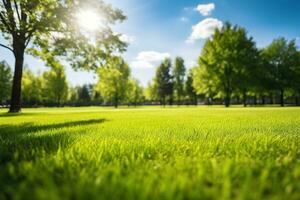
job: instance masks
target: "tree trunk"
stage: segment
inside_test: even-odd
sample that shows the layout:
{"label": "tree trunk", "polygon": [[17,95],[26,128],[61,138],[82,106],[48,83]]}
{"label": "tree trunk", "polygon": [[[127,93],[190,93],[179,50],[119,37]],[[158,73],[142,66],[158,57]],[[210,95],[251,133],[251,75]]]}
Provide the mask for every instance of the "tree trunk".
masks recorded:
{"label": "tree trunk", "polygon": [[265,105],[265,96],[261,96],[262,105]]}
{"label": "tree trunk", "polygon": [[57,107],[60,107],[61,105],[61,97],[59,95],[57,98]]}
{"label": "tree trunk", "polygon": [[174,96],[170,96],[169,103],[170,106],[174,105],[173,104],[173,100],[174,102],[173,97]]}
{"label": "tree trunk", "polygon": [[118,108],[118,101],[119,100],[115,99],[114,106],[116,108]]}
{"label": "tree trunk", "polygon": [[196,95],[195,94],[194,101],[194,105],[197,106],[198,106],[198,99]]}
{"label": "tree trunk", "polygon": [[211,105],[210,98],[209,96],[206,101],[207,101],[207,104],[208,106]]}
{"label": "tree trunk", "polygon": [[225,107],[229,107],[230,105],[231,97],[229,96],[231,96],[229,91],[226,91],[225,102]]}
{"label": "tree trunk", "polygon": [[296,98],[296,105],[299,106],[300,106],[300,92],[299,90],[298,95]]}
{"label": "tree trunk", "polygon": [[254,99],[254,104],[256,107],[257,103],[257,96],[255,94]]}
{"label": "tree trunk", "polygon": [[12,90],[11,99],[11,103],[9,112],[13,113],[17,113],[21,111],[21,100],[22,76],[23,72],[24,54],[24,50],[25,48],[20,45],[14,45],[15,55],[15,68],[14,72]]}
{"label": "tree trunk", "polygon": [[244,107],[247,107],[247,95],[245,91],[243,91],[243,103]]}
{"label": "tree trunk", "polygon": [[281,89],[280,94],[280,101],[281,107],[284,107],[284,91],[285,90]]}
{"label": "tree trunk", "polygon": [[271,93],[269,97],[270,99],[270,104],[274,104],[273,95]]}

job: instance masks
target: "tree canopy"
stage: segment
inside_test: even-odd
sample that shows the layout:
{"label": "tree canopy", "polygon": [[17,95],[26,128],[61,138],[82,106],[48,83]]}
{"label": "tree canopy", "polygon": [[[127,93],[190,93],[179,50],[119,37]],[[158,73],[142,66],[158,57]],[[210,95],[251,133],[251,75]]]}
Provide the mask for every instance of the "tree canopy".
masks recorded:
{"label": "tree canopy", "polygon": [[158,98],[160,99],[161,103],[161,104],[166,105],[166,100],[172,101],[171,100],[173,93],[173,77],[171,73],[172,67],[171,60],[167,58],[167,59],[164,60],[157,69],[156,71],[156,75],[154,79],[155,88],[157,91]]}
{"label": "tree canopy", "polygon": [[101,94],[102,97],[107,101],[111,101],[116,108],[119,104],[126,99],[127,91],[129,85],[130,71],[129,67],[122,58],[118,57],[112,57],[103,68],[100,68],[98,72],[99,76],[99,80],[98,84],[97,89]]}
{"label": "tree canopy", "polygon": [[296,82],[299,77],[295,78],[293,77],[296,75],[300,65],[299,62],[299,54],[296,44],[294,40],[288,41],[283,38],[278,38],[273,41],[269,46],[262,50],[262,56],[265,64],[267,68],[266,72],[272,85],[271,88],[276,91],[280,93],[280,102],[283,107],[284,103],[284,94],[286,90],[293,87],[293,84],[291,80],[295,80]]}
{"label": "tree canopy", "polygon": [[245,29],[237,26],[233,26],[227,22],[221,30],[216,29],[214,34],[211,39],[206,41],[201,55],[199,61],[199,67],[206,68],[202,70],[206,72],[207,80],[211,79],[215,80],[213,83],[215,88],[217,88],[225,98],[225,105],[228,107],[230,104],[231,98],[234,90],[239,90],[244,92],[244,93],[248,90],[247,85],[249,85],[247,78],[251,75],[250,71],[254,68],[255,64],[255,60],[257,60],[257,50],[253,41],[251,37],[248,37]]}
{"label": "tree canopy", "polygon": [[7,103],[10,97],[11,84],[12,74],[10,66],[4,61],[1,61],[0,64],[0,105]]}
{"label": "tree canopy", "polygon": [[174,94],[178,103],[179,104],[180,104],[182,99],[184,95],[184,85],[186,69],[185,67],[183,58],[179,57],[176,57],[175,62],[175,64],[173,69],[174,87]]}
{"label": "tree canopy", "polygon": [[[58,61],[59,58],[64,58],[75,68],[81,68],[89,70],[93,69],[95,70],[100,66],[104,64],[112,52],[125,50],[126,44],[120,40],[120,34],[116,34],[110,27],[117,21],[123,21],[125,17],[120,10],[111,7],[100,0],[4,0],[0,2],[0,30],[3,36],[6,40],[8,44],[1,44],[1,46],[11,51],[15,57],[15,67],[10,112],[19,112],[21,108],[21,84],[25,50],[33,55],[38,56],[47,62],[51,62]],[[99,21],[98,27],[92,34],[78,26],[78,13],[86,11],[84,10],[91,10],[95,13],[101,15],[101,21]]]}

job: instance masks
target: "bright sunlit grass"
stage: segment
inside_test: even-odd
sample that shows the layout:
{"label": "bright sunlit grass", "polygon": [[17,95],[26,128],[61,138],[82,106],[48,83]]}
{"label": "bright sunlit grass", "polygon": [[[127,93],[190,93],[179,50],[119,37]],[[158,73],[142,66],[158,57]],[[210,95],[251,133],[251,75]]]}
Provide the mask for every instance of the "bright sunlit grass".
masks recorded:
{"label": "bright sunlit grass", "polygon": [[43,109],[24,109],[22,115],[8,115],[4,112],[0,113],[0,199],[20,199],[29,195],[33,199],[173,199],[299,199],[300,193],[300,108],[233,108],[227,109],[219,107],[183,108],[171,108],[147,107],[136,109],[87,108]]}

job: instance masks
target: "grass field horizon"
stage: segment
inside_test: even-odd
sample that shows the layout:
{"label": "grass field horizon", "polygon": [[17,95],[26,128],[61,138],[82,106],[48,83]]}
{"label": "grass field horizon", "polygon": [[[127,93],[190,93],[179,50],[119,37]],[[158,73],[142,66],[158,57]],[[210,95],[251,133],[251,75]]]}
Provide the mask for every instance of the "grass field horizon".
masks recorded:
{"label": "grass field horizon", "polygon": [[157,107],[123,108],[119,109],[95,107],[73,108],[51,108],[23,109],[21,114],[7,114],[5,109],[0,111],[0,199],[49,199],[300,199],[300,107],[252,107],[244,108],[240,107],[226,108],[217,106],[181,107],[174,106],[165,108]]}

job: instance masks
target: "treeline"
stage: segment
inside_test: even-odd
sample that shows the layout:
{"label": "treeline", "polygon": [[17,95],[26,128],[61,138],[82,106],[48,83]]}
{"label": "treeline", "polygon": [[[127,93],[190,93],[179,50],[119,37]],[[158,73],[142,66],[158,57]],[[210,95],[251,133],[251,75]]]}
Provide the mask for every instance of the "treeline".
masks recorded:
{"label": "treeline", "polygon": [[[38,106],[76,106],[107,105],[117,107],[121,105],[135,106],[140,105],[175,105],[222,104],[228,107],[232,104],[255,105],[261,104],[300,105],[300,55],[295,40],[289,41],[283,38],[276,39],[267,47],[259,49],[253,39],[247,35],[247,31],[243,28],[228,23],[220,30],[216,30],[211,39],[207,40],[199,57],[197,66],[187,70],[182,57],[177,57],[173,63],[171,59],[166,59],[157,67],[155,76],[145,89],[136,79],[131,76],[130,66],[120,57],[110,57],[105,65],[96,71],[99,81],[95,84],[72,87],[68,84],[63,66],[59,65],[51,65],[50,70],[40,75],[33,74],[27,67],[24,71],[24,77],[22,81],[22,97],[23,105],[31,107]],[[12,74],[9,66],[4,62],[0,62],[0,102],[3,106],[9,104]]]}
{"label": "treeline", "polygon": [[[26,65],[23,72],[22,87],[22,102],[25,107],[35,107],[43,105],[46,106],[60,106],[64,104],[68,99],[69,87],[66,78],[65,71],[63,67],[59,65],[55,66],[57,67],[53,67],[48,71],[44,72],[43,74],[39,75],[34,74]],[[12,80],[12,74],[11,69],[8,64],[4,60],[0,64],[0,71],[6,71],[0,74],[0,84],[1,88],[0,101],[0,105],[4,106],[9,105],[10,101],[11,94]]]}
{"label": "treeline", "polygon": [[294,40],[289,41],[283,38],[276,39],[268,46],[262,49],[258,49],[252,37],[248,37],[247,31],[243,28],[227,23],[221,30],[216,30],[212,38],[205,43],[202,53],[199,59],[199,66],[193,69],[193,85],[198,95],[206,98],[209,104],[213,103],[218,98],[223,100],[225,106],[229,106],[232,102],[239,103],[241,99],[244,106],[250,103],[254,104],[279,103],[282,107],[286,103],[300,105],[300,53],[297,48],[296,41]]}
{"label": "treeline", "polygon": [[[64,106],[97,106],[104,105],[117,107],[120,105],[141,105],[145,102],[144,91],[137,80],[131,77],[131,73],[129,67],[121,57],[112,57],[105,66],[99,69],[97,73],[99,77],[98,83],[72,87],[67,81],[64,68],[60,65],[54,65],[47,71],[42,74],[36,75],[26,66],[23,73],[22,86],[22,105],[25,107],[37,107],[46,106],[50,107],[55,106],[59,107]],[[0,64],[0,107],[8,107],[10,103],[12,79],[11,67],[3,60]]]}

